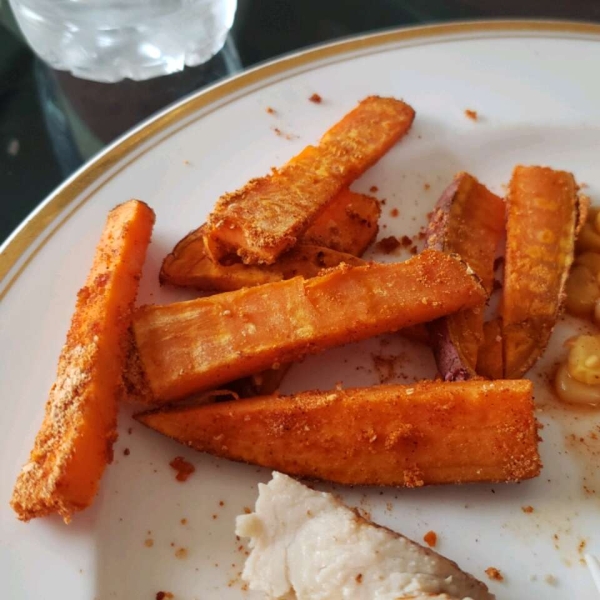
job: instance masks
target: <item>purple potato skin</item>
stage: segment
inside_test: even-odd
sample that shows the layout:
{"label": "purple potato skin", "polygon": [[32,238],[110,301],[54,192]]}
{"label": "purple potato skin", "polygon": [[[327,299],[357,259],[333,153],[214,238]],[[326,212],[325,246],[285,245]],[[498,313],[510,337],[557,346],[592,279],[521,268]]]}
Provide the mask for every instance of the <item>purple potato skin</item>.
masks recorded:
{"label": "purple potato skin", "polygon": [[[430,342],[439,372],[445,381],[465,381],[477,376],[476,372],[463,363],[457,347],[450,334],[447,319],[441,318],[426,324],[430,337]],[[463,184],[468,184],[469,175],[465,173],[459,173],[442,193],[436,204],[426,232],[426,247],[440,251],[445,251],[445,233],[447,229],[451,206],[458,191]]]}

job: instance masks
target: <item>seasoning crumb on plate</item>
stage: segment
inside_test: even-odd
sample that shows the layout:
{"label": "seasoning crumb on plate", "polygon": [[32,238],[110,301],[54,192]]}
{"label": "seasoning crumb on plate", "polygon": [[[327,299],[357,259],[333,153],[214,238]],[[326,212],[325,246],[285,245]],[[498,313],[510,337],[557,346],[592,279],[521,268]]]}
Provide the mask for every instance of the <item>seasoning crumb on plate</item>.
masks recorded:
{"label": "seasoning crumb on plate", "polygon": [[485,570],[486,575],[489,577],[490,581],[491,580],[500,582],[504,580],[504,576],[502,574],[500,570],[494,567],[490,567]]}
{"label": "seasoning crumb on plate", "polygon": [[376,193],[379,189],[376,185],[372,185],[369,189],[370,192],[372,193]]}
{"label": "seasoning crumb on plate", "polygon": [[153,547],[154,543],[153,539],[149,538],[144,541],[144,545],[149,548],[152,547]]}
{"label": "seasoning crumb on plate", "polygon": [[322,102],[322,98],[319,94],[315,93],[314,93],[309,97],[309,101],[313,103],[319,104]]}
{"label": "seasoning crumb on plate", "polygon": [[437,543],[437,535],[434,531],[430,530],[423,537],[423,539],[428,546],[431,547],[435,547]]}
{"label": "seasoning crumb on plate", "polygon": [[169,464],[176,472],[176,477],[177,481],[181,482],[185,482],[195,470],[195,467],[190,463],[180,456],[173,459]]}
{"label": "seasoning crumb on plate", "polygon": [[179,547],[175,552],[175,557],[179,559],[183,559],[187,558],[188,554],[188,550],[183,547]]}
{"label": "seasoning crumb on plate", "polygon": [[526,506],[522,506],[521,509],[523,512],[529,514],[534,512],[534,508],[532,506],[528,505]]}
{"label": "seasoning crumb on plate", "polygon": [[173,594],[169,592],[160,591],[155,595],[156,600],[164,600],[171,599],[175,598]]}
{"label": "seasoning crumb on plate", "polygon": [[385,254],[390,254],[400,247],[401,243],[395,236],[389,236],[384,238],[377,242],[376,247],[377,249]]}
{"label": "seasoning crumb on plate", "polygon": [[477,111],[470,109],[466,109],[464,112],[465,116],[470,119],[474,121],[478,121],[478,115]]}

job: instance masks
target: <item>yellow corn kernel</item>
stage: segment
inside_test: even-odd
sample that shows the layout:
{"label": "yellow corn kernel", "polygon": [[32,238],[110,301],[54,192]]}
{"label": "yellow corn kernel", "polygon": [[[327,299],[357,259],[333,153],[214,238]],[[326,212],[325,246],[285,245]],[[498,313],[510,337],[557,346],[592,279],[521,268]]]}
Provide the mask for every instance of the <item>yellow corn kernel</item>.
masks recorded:
{"label": "yellow corn kernel", "polygon": [[589,385],[593,385],[600,384],[600,335],[582,335],[577,338],[571,347],[568,358],[568,369],[571,376],[579,382]]}
{"label": "yellow corn kernel", "polygon": [[600,405],[600,385],[588,385],[577,380],[570,375],[567,365],[563,364],[558,370],[555,380],[555,387],[557,394],[562,401],[571,404]]}

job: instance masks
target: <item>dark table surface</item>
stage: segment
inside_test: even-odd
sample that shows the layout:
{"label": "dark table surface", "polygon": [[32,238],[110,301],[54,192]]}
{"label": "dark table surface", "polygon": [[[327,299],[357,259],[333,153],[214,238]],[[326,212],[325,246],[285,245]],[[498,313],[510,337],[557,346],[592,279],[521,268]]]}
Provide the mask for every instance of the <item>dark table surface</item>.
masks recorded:
{"label": "dark table surface", "polygon": [[[109,93],[104,84],[88,83],[50,70],[41,63],[19,36],[8,12],[7,0],[0,0],[0,11],[7,26],[0,25],[0,242],[56,187],[74,170],[110,141],[133,125],[181,96],[212,82],[224,74],[218,64],[139,84],[128,82],[113,84]],[[593,0],[506,0],[501,3],[479,0],[240,0],[229,44],[244,68],[296,49],[350,35],[387,28],[443,21],[489,18],[542,18],[600,21],[600,3]],[[70,116],[61,114],[65,94],[70,98]]]}

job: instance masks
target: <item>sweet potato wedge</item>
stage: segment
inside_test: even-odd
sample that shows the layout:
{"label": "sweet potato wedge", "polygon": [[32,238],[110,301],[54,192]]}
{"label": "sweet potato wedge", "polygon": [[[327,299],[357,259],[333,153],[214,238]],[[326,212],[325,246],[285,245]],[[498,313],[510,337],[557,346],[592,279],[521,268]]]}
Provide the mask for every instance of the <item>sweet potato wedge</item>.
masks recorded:
{"label": "sweet potato wedge", "polygon": [[228,265],[215,264],[206,254],[201,229],[187,236],[183,241],[185,246],[178,245],[172,253],[166,257],[161,268],[160,279],[161,283],[167,282],[179,286],[192,287],[205,291],[231,291],[253,286],[285,280],[297,276],[308,278],[316,276],[321,270],[334,267],[342,263],[354,266],[365,264],[362,260],[350,254],[339,252],[325,247],[305,244],[299,244],[284,254],[272,265],[248,265],[238,262]]}
{"label": "sweet potato wedge", "polygon": [[500,319],[496,318],[484,323],[483,328],[483,341],[479,349],[477,360],[477,373],[482,376],[491,379],[502,379],[504,371],[503,362],[502,323]]}
{"label": "sweet potato wedge", "polygon": [[221,262],[232,255],[237,255],[247,264],[272,264],[286,251],[292,247],[338,193],[377,161],[408,131],[414,118],[414,109],[397,99],[372,96],[360,102],[358,106],[324,134],[317,147],[309,146],[280,169],[268,176],[253,180],[236,192],[222,196],[208,219],[205,241],[208,252],[215,262]]}
{"label": "sweet potato wedge", "polygon": [[13,493],[11,504],[20,519],[25,520],[58,512],[68,523],[73,513],[90,505],[96,493],[102,473],[112,457],[112,444],[116,436],[117,397],[125,358],[125,338],[154,221],[154,213],[146,204],[132,199],[111,211],[95,254],[94,262],[84,287],[80,290],[66,343],[60,355],[56,380],[50,392],[45,417],[29,459],[19,475]]}
{"label": "sweet potato wedge", "polygon": [[507,201],[507,242],[502,307],[505,378],[519,378],[535,363],[544,350],[554,327],[563,301],[565,283],[573,259],[576,229],[579,221],[577,187],[573,174],[544,167],[517,166],[512,174]]}
{"label": "sweet potato wedge", "polygon": [[[492,292],[494,273],[494,264],[497,248],[504,232],[504,203],[501,198],[490,192],[472,176],[464,172],[458,174],[439,199],[431,218],[427,233],[427,246],[436,250],[459,254],[479,276],[488,295]],[[439,372],[445,380],[464,380],[476,376],[477,355],[483,340],[484,311],[486,299],[482,298],[480,304],[427,324]]]}
{"label": "sweet potato wedge", "polygon": [[479,303],[485,294],[478,280],[463,262],[455,257],[434,251],[427,251],[403,263],[371,264],[361,267],[341,267],[309,280],[297,278],[165,306],[146,306],[137,310],[132,326],[139,356],[152,396],[157,403],[175,400],[263,370],[272,365],[290,362],[331,347],[430,320]]}
{"label": "sweet potato wedge", "polygon": [[466,382],[424,382],[412,385],[394,385],[342,390],[305,392],[292,396],[268,396],[195,407],[186,407],[147,412],[136,416],[141,423],[195,449],[218,456],[271,468],[293,475],[355,485],[381,485],[414,487],[432,484],[518,481],[538,476],[541,467],[531,382],[526,380],[496,381],[473,380]]}
{"label": "sweet potato wedge", "polygon": [[[380,209],[378,201],[374,198],[345,189],[339,193],[301,238],[298,245],[284,255],[273,265],[245,265],[239,261],[226,266],[212,261],[207,255],[204,244],[204,225],[184,237],[164,259],[159,276],[161,284],[167,283],[209,291],[228,291],[288,278],[290,272],[307,277],[314,276],[314,260],[306,260],[307,249],[293,252],[299,245],[322,246],[331,250],[360,257],[377,234]],[[326,266],[331,267],[343,262],[356,264],[340,255],[336,263],[333,253],[327,251]]]}

